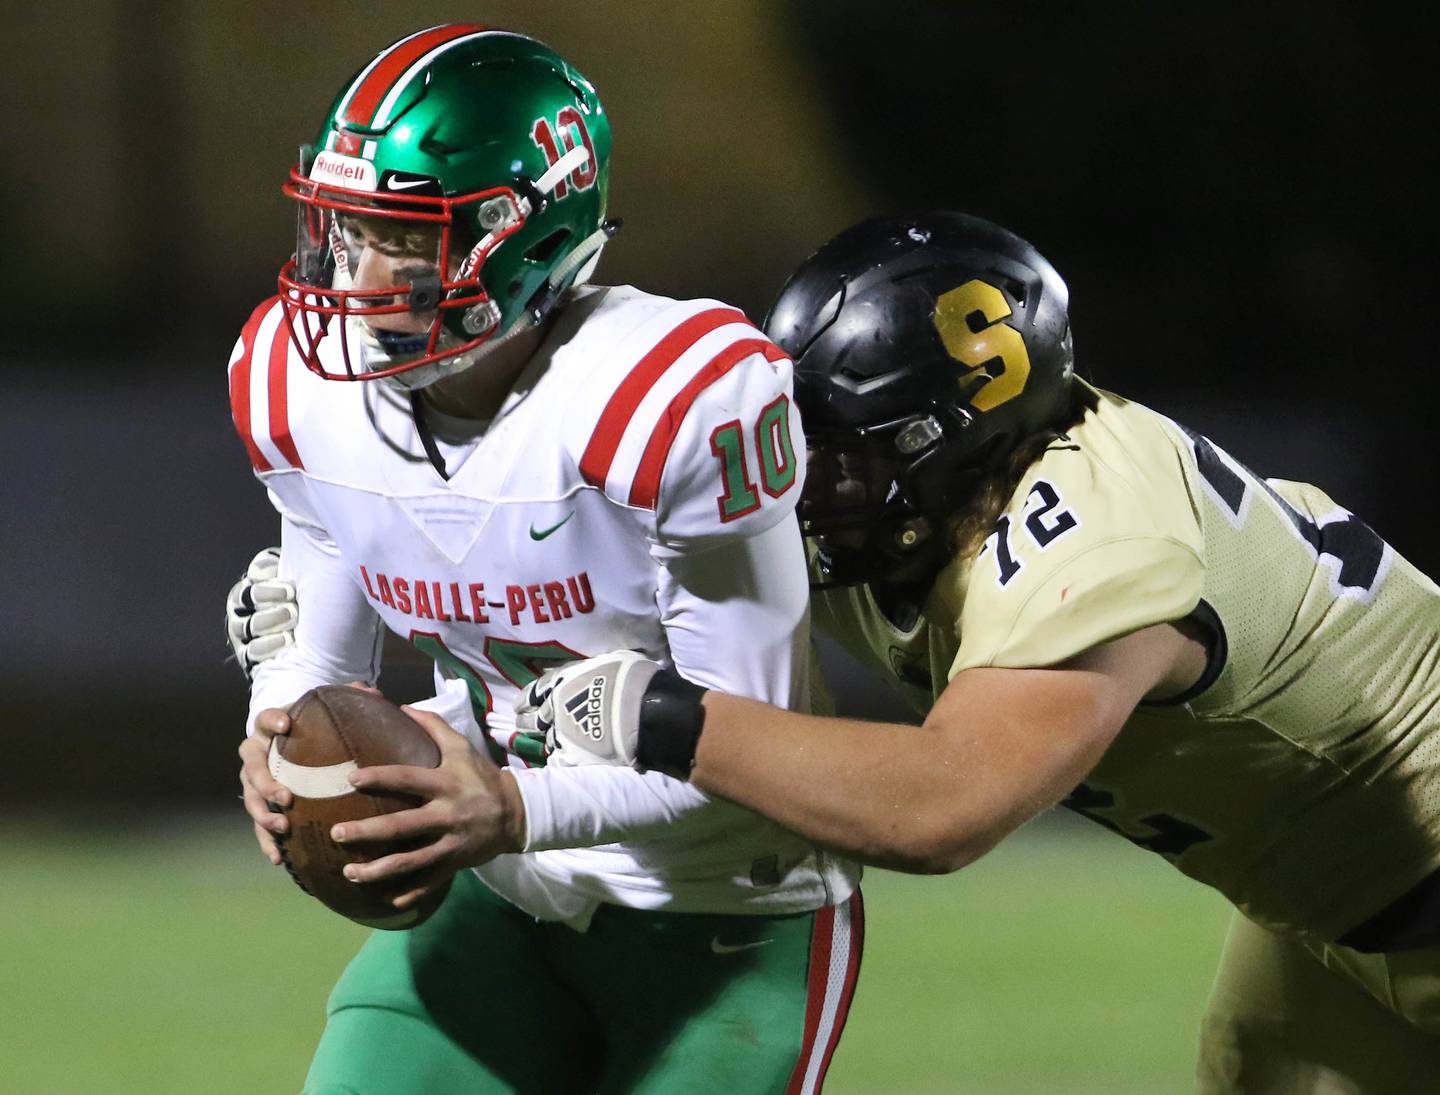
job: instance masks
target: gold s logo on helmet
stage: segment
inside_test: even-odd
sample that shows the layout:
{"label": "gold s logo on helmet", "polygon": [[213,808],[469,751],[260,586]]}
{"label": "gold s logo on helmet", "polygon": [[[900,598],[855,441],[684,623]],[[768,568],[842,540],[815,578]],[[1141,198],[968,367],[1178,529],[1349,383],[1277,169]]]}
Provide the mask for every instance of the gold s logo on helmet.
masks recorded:
{"label": "gold s logo on helmet", "polygon": [[967,391],[970,405],[982,412],[990,410],[1020,395],[1030,375],[1031,365],[1023,337],[1016,329],[1001,321],[1014,314],[1003,293],[993,285],[977,279],[973,279],[939,296],[932,319],[945,348],[952,358],[970,368],[959,379],[960,386]]}

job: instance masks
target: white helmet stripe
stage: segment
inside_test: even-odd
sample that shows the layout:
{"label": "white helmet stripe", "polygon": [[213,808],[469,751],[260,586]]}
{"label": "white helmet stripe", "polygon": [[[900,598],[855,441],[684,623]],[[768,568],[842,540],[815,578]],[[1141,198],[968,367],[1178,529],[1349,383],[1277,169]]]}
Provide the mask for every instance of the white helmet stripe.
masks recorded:
{"label": "white helmet stripe", "polygon": [[582,145],[578,145],[559,158],[535,183],[537,189],[544,194],[550,193],[562,179],[573,171],[582,167],[589,161],[589,151]]}

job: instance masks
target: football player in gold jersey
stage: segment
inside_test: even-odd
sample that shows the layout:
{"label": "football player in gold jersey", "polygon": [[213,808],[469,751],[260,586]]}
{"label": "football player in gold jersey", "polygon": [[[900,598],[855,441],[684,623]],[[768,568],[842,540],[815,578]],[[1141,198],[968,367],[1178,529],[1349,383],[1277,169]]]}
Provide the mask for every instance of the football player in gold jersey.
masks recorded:
{"label": "football player in gold jersey", "polygon": [[[1410,1092],[1440,1087],[1440,588],[1318,488],[1260,477],[1209,440],[1154,411],[1074,377],[1065,283],[1031,245],[991,223],[954,213],[868,221],[833,240],[796,272],[772,310],[767,332],[796,359],[796,393],[811,446],[804,518],[814,550],[816,622],[896,679],[928,714],[919,728],[804,715],[701,689],[635,654],[604,655],[552,672],[532,687],[521,716],[550,735],[553,764],[628,763],[677,775],[867,862],[914,872],[949,872],[972,862],[1035,813],[1063,802],[1225,894],[1238,908],[1201,1037],[1200,1089],[1211,1092]],[[756,489],[743,453],[734,448],[717,499],[736,508]]]}

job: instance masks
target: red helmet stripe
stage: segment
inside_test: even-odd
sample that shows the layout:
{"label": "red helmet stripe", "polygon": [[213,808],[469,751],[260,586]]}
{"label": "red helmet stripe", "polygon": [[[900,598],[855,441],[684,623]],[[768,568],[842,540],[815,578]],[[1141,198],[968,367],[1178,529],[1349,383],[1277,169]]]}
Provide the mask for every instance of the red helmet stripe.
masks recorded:
{"label": "red helmet stripe", "polygon": [[337,120],[341,125],[364,127],[369,125],[376,110],[393,83],[413,64],[431,50],[457,38],[489,29],[479,24],[455,24],[436,27],[405,39],[395,45],[362,74]]}
{"label": "red helmet stripe", "polygon": [[647,443],[632,486],[628,501],[633,506],[653,508],[657,505],[660,482],[669,453],[690,407],[704,390],[742,361],[757,353],[762,354],[770,361],[789,360],[783,350],[762,337],[736,341],[706,363],[675,396],[660,417]]}
{"label": "red helmet stripe", "polygon": [[741,311],[731,308],[716,308],[699,312],[676,327],[645,355],[619,385],[604,409],[580,462],[580,471],[587,482],[603,489],[628,424],[646,395],[670,366],[705,335],[727,324],[748,322]]}

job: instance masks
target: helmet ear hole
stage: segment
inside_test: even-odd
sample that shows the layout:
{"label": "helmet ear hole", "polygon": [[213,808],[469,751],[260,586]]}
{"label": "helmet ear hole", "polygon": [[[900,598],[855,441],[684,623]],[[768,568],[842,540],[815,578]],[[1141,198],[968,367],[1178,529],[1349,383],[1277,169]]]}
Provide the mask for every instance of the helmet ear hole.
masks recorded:
{"label": "helmet ear hole", "polygon": [[528,261],[547,266],[571,235],[571,230],[567,227],[561,227],[543,238],[535,244],[524,253],[524,258]]}

